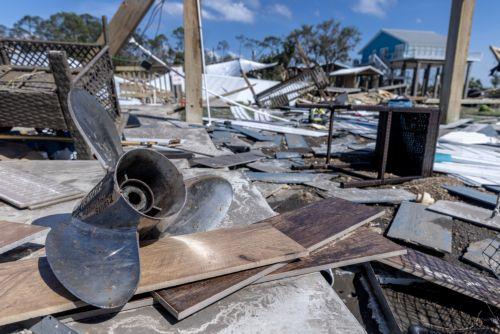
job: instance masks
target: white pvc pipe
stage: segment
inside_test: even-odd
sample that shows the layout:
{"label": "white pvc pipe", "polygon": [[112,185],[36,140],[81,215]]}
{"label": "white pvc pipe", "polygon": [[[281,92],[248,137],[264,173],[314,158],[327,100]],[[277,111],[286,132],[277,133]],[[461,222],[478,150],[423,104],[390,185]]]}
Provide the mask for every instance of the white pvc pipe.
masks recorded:
{"label": "white pvc pipe", "polygon": [[[201,1],[197,0],[197,9],[198,15],[199,29],[200,39],[202,58],[202,62],[203,72],[205,75],[202,75],[203,82],[206,88],[207,87],[206,77],[206,67],[203,37],[202,20],[200,2]],[[205,96],[207,108],[208,119],[208,123],[209,127],[212,124],[211,119],[211,114],[209,98],[208,92],[205,88]]]}

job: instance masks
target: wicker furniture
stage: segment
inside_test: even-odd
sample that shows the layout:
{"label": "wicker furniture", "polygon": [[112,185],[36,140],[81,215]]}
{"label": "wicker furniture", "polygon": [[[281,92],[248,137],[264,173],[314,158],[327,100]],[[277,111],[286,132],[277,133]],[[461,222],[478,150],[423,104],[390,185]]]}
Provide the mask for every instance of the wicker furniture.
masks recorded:
{"label": "wicker furniture", "polygon": [[120,110],[116,95],[112,64],[107,45],[42,41],[9,39],[0,39],[0,127],[31,127],[40,129],[47,128],[69,132],[74,142],[78,159],[91,159],[92,155],[89,148],[82,139],[69,113],[67,95],[72,86],[81,87],[96,97],[115,121],[119,122]]}

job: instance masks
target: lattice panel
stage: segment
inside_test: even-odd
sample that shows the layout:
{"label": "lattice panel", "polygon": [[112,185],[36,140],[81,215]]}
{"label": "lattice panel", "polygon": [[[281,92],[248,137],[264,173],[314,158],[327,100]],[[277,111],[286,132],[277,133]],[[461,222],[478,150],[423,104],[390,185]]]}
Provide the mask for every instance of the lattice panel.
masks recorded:
{"label": "lattice panel", "polygon": [[316,88],[321,89],[325,88],[328,84],[328,78],[321,67],[317,67],[313,69],[307,69],[302,73],[297,76],[276,85],[256,95],[256,98],[261,106],[276,107],[280,107],[289,103],[289,101],[299,97]]}
{"label": "lattice panel", "polygon": [[101,50],[102,46],[95,44],[60,43],[55,42],[8,39],[0,39],[0,49],[7,58],[11,65],[24,66],[49,67],[48,51],[65,51],[67,55],[68,61],[70,68],[81,68],[88,64]]}
{"label": "lattice panel", "polygon": [[114,87],[114,75],[112,62],[107,50],[105,51],[88,67],[82,75],[78,77],[75,83],[76,86],[84,89],[97,98],[100,103],[110,114],[114,120],[119,116],[118,103]]}

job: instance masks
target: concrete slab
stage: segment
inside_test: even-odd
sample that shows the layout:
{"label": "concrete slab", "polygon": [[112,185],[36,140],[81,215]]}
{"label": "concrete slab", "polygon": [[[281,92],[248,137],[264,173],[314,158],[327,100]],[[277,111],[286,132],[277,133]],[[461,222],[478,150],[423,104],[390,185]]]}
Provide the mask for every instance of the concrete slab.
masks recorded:
{"label": "concrete slab", "polygon": [[452,219],[453,218],[426,210],[426,206],[416,203],[406,202],[402,202],[389,228],[387,235],[388,237],[402,240],[409,243],[418,245],[442,252],[450,253],[452,246]]}
{"label": "concrete slab", "polygon": [[66,324],[71,328],[83,333],[156,333],[294,333],[365,333],[365,331],[343,303],[340,298],[321,276],[318,272],[308,275],[249,286],[181,321],[177,321],[165,311],[153,306],[122,312],[110,319],[105,317],[99,318],[92,321],[72,322]]}
{"label": "concrete slab", "polygon": [[500,231],[500,216],[496,216],[495,218],[491,218],[491,210],[486,209],[460,202],[456,202],[441,200],[428,207],[429,210],[443,214],[468,222],[481,226],[493,229]]}

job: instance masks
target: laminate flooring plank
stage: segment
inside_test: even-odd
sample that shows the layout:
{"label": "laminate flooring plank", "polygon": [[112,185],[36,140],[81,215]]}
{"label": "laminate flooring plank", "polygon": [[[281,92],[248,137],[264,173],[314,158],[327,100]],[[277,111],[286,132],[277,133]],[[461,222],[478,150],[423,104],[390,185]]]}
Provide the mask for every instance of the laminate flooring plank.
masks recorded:
{"label": "laminate flooring plank", "polygon": [[[140,248],[141,274],[137,294],[191,282],[276,263],[289,261],[308,254],[306,249],[267,223],[259,223],[250,225],[180,236],[165,238]],[[45,257],[0,264],[0,325],[6,324],[75,308],[85,304],[65,290],[52,273]]]}
{"label": "laminate flooring plank", "polygon": [[298,259],[263,277],[256,282],[259,283],[310,273],[333,268],[373,261],[406,254],[406,249],[381,235],[367,227],[360,227],[347,236],[340,240],[332,241],[326,245],[312,252],[305,258]]}
{"label": "laminate flooring plank", "polygon": [[42,236],[48,232],[49,228],[40,226],[18,223],[8,222],[4,221],[0,221],[0,254],[4,253],[21,245]]}
{"label": "laminate flooring plank", "polygon": [[486,277],[456,265],[447,262],[435,257],[424,254],[414,250],[408,249],[407,255],[379,260],[380,262],[413,275],[471,297],[495,306],[500,308],[500,285],[498,279]]}
{"label": "laminate flooring plank", "polygon": [[[264,220],[264,222],[268,223],[310,251],[317,249],[333,240],[338,239],[364,224],[383,215],[384,211],[378,208],[357,204],[336,198],[331,198],[313,203],[293,211]],[[153,292],[153,296],[173,315],[180,320],[234,292],[256,281],[287,263],[282,263],[271,266],[244,271],[229,275],[222,276]]]}

